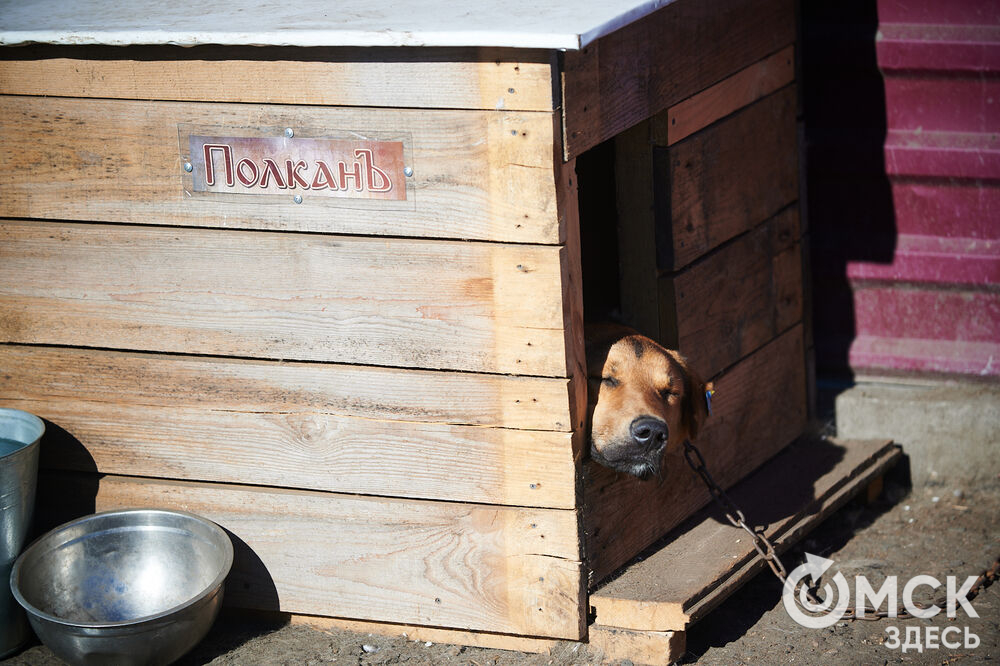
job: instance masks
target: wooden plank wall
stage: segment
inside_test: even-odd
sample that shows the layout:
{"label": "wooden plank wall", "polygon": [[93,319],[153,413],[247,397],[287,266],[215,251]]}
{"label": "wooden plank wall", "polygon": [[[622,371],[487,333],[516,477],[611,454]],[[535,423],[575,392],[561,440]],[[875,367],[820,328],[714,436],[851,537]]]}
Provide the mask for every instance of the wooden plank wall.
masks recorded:
{"label": "wooden plank wall", "polygon": [[[5,215],[12,217],[333,233],[469,239],[555,244],[565,241],[565,228],[559,223],[558,198],[551,172],[556,128],[552,113],[301,106],[19,96],[0,96],[0,152],[7,171],[0,185]],[[246,196],[195,196],[184,192],[182,163],[189,157],[179,143],[179,125],[208,128],[218,136],[221,128],[241,128],[242,136],[280,136],[289,127],[299,136],[390,136],[402,138],[413,170],[408,201],[340,200],[306,195],[298,206],[288,197]],[[9,71],[15,63],[2,63]]]}
{"label": "wooden plank wall", "polygon": [[481,243],[415,241],[211,230],[11,220],[0,225],[0,280],[8,286],[0,297],[9,342],[84,346],[260,358],[307,360],[550,376],[568,376],[563,336],[562,249],[557,246],[511,246]]}
{"label": "wooden plank wall", "polygon": [[[701,439],[717,480],[732,484],[795,435],[804,421],[801,304],[792,53],[795,8],[791,0],[675,2],[574,54],[464,49],[326,49],[24,48],[0,53],[0,348],[0,402],[37,413],[49,421],[40,505],[61,519],[115,506],[164,504],[203,513],[229,529],[237,545],[232,602],[268,610],[551,638],[580,638],[586,634],[586,585],[622,565],[707,499],[675,454],[667,463],[671,481],[654,487],[589,466],[580,492],[586,398],[576,156],[614,136],[621,246],[631,270],[622,282],[625,313],[651,335],[685,352],[719,387],[715,416]],[[200,194],[187,190],[185,133],[196,127],[224,136],[390,136],[403,142],[409,175],[405,202]]]}
{"label": "wooden plank wall", "polygon": [[[733,485],[802,432],[807,418],[807,382],[803,336],[802,246],[798,204],[798,164],[793,49],[787,45],[615,138],[621,304],[622,317],[637,329],[684,353],[700,376],[715,380],[714,413],[697,440],[714,478],[723,485]],[[584,519],[591,584],[601,581],[707,501],[710,495],[687,466],[679,451],[669,452],[663,480],[644,483],[590,464],[584,488]]]}
{"label": "wooden plank wall", "polygon": [[121,507],[172,507],[214,519],[233,535],[237,561],[225,592],[231,603],[252,608],[280,607],[303,613],[454,627],[489,627],[491,631],[529,635],[571,635],[579,626],[579,594],[566,594],[580,589],[579,561],[565,557],[579,547],[575,512],[445,502],[407,501],[393,498],[114,476],[84,478],[51,473],[45,474],[39,491],[50,490],[41,502],[89,496],[88,508],[98,511]]}
{"label": "wooden plank wall", "polygon": [[703,0],[699,2],[674,2],[651,15],[647,20],[633,22],[578,51],[565,54],[562,85],[565,155],[568,159],[679,103],[793,43],[796,35],[795,4],[792,0]]}
{"label": "wooden plank wall", "polygon": [[[574,163],[562,163],[548,54],[447,49],[423,60],[411,51],[297,51],[38,48],[6,51],[0,62],[0,353],[0,404],[32,411],[48,421],[39,504],[50,521],[121,506],[168,506],[204,514],[231,531],[238,555],[227,599],[238,605],[287,612],[536,636],[579,639],[585,632],[585,592],[578,519],[577,472],[585,399]],[[222,128],[221,136],[280,136],[287,126],[298,136],[399,136],[412,172],[405,201],[364,200],[192,194],[184,186],[185,127]]]}
{"label": "wooden plank wall", "polygon": [[216,47],[77,47],[30,45],[0,52],[0,86],[7,94],[89,98],[196,101],[333,106],[496,110],[549,112],[555,107],[551,55],[543,51],[484,48],[378,48],[330,48],[227,47],[223,58]]}

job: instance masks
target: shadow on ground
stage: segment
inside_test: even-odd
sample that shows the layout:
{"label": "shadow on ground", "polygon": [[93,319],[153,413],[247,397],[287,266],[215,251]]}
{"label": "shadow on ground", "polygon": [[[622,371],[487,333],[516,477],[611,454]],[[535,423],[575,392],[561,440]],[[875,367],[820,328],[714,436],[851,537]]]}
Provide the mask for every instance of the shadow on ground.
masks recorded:
{"label": "shadow on ground", "polygon": [[[863,497],[856,497],[821,524],[803,541],[793,546],[780,557],[788,572],[804,561],[806,552],[827,557],[840,550],[862,531],[871,526],[910,492],[908,461],[905,456],[886,474],[884,490],[876,500],[867,504]],[[697,657],[711,649],[725,646],[742,637],[767,613],[781,605],[782,582],[767,569],[764,570],[688,632],[688,653],[683,663],[697,663]]]}

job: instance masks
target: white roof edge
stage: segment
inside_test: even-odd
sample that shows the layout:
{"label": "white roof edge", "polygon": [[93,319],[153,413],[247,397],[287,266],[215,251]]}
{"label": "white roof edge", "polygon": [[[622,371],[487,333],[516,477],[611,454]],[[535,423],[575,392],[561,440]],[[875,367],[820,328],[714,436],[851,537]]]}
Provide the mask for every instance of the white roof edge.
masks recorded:
{"label": "white roof edge", "polygon": [[503,47],[533,49],[579,50],[581,46],[580,36],[572,34],[524,33],[512,36],[508,33],[476,32],[414,32],[337,30],[250,32],[192,32],[145,30],[111,31],[27,31],[0,31],[0,46],[21,46],[33,44],[126,46],[135,45],[164,45],[188,47],[207,45],[238,46],[349,47]]}
{"label": "white roof edge", "polygon": [[582,49],[594,41],[652,13],[661,8],[676,1],[674,0],[647,0],[642,4],[637,6],[632,9],[617,16],[613,19],[581,34],[578,48]]}
{"label": "white roof edge", "polygon": [[[676,0],[571,0],[541,0],[520,0],[517,4],[537,10],[528,19],[524,11],[473,8],[437,18],[431,13],[398,15],[399,0],[365,0],[380,15],[354,20],[346,11],[344,16],[325,16],[315,21],[304,20],[301,15],[268,15],[267,20],[247,20],[248,11],[236,16],[223,11],[204,17],[166,10],[154,0],[146,13],[111,13],[107,11],[117,0],[76,0],[72,6],[63,4],[65,0],[0,0],[0,47],[32,44],[125,46],[129,45],[346,47],[488,47],[576,51]],[[460,10],[464,0],[423,0],[424,8],[458,4]],[[250,9],[259,8],[264,0],[236,0],[233,4]],[[324,0],[304,0],[302,4],[321,4]]]}

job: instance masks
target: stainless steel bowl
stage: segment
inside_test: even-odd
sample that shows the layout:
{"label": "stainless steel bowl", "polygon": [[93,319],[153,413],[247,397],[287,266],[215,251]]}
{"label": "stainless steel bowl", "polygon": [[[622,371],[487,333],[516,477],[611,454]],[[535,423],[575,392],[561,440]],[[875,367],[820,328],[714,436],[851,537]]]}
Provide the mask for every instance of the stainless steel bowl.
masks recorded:
{"label": "stainless steel bowl", "polygon": [[35,633],[56,655],[71,664],[167,664],[179,658],[201,640],[214,622],[222,601],[224,581],[233,561],[233,546],[227,534],[214,523],[193,514],[164,510],[122,510],[91,515],[58,527],[31,544],[17,560],[11,573],[11,587],[15,598],[24,607]]}

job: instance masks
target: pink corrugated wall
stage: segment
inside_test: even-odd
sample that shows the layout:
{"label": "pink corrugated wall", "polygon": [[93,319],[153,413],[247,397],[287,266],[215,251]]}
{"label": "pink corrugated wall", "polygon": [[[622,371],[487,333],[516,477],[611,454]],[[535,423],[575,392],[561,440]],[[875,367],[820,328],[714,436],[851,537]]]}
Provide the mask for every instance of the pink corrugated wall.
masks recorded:
{"label": "pink corrugated wall", "polygon": [[[878,0],[874,56],[881,77],[884,119],[870,119],[857,137],[870,137],[875,125],[882,143],[882,156],[852,166],[848,148],[823,144],[831,136],[820,122],[807,162],[824,175],[810,175],[810,202],[817,242],[812,251],[818,280],[815,299],[817,354],[840,348],[847,358],[826,360],[828,366],[845,362],[854,375],[907,374],[942,374],[1000,379],[1000,2],[985,0]],[[838,127],[837,141],[851,140],[845,120],[829,120]],[[813,209],[826,205],[839,212],[834,216]],[[835,197],[858,197],[852,205],[835,201]],[[836,283],[836,273],[846,276],[846,289]],[[878,104],[874,94],[856,103]],[[811,107],[805,107],[808,138]]]}
{"label": "pink corrugated wall", "polygon": [[886,117],[885,168],[889,179],[897,234],[894,254],[888,263],[849,261],[846,270],[855,295],[856,336],[849,353],[849,362],[855,370],[938,372],[1000,377],[1000,3],[983,0],[879,0],[876,57],[884,79]]}

